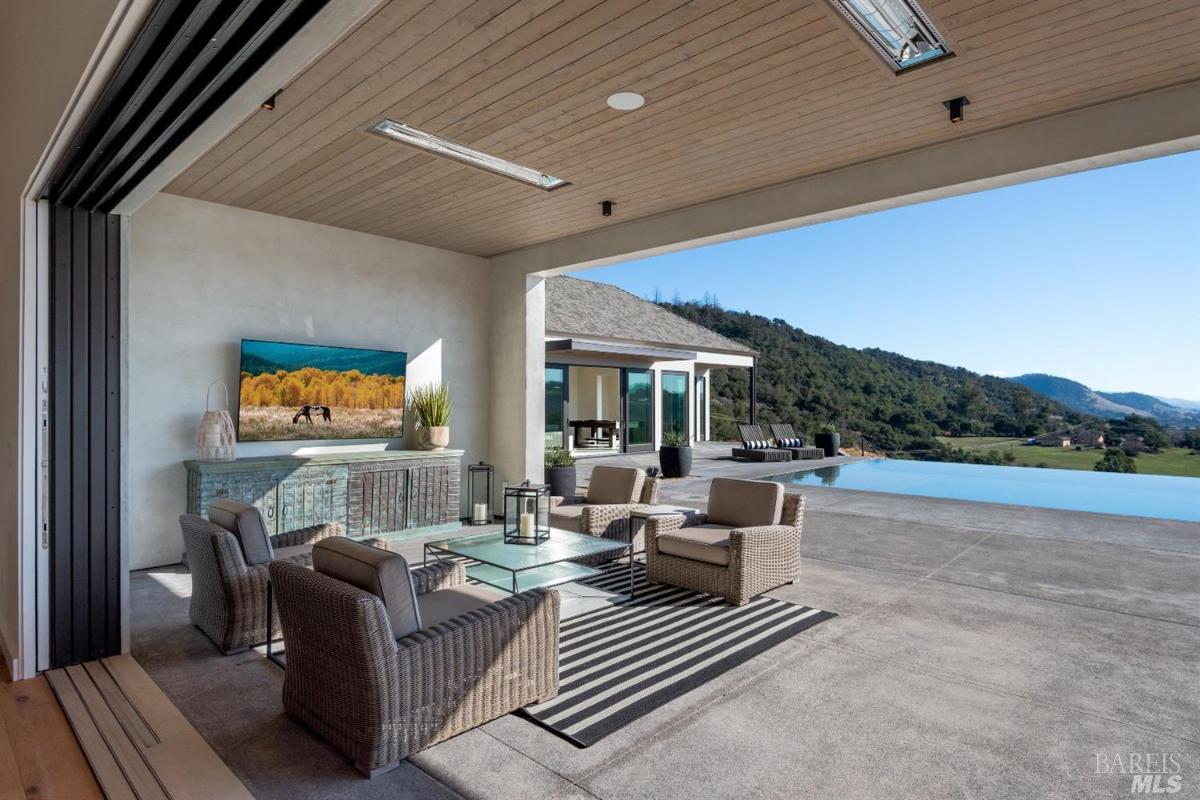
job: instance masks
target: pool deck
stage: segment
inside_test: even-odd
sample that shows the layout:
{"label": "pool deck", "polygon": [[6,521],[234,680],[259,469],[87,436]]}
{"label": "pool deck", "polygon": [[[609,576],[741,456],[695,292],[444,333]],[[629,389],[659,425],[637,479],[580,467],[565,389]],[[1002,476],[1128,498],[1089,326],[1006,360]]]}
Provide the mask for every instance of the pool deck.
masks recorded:
{"label": "pool deck", "polygon": [[[681,798],[1129,797],[1133,776],[1096,773],[1097,754],[1179,753],[1183,783],[1177,798],[1200,797],[1200,528],[1199,524],[804,486],[807,503],[801,580],[772,595],[837,612],[840,617],[811,629],[654,712],[588,749],[580,749],[513,715],[420,753],[398,772],[373,782],[360,781],[342,760],[278,712],[279,673],[255,655],[219,657],[186,624],[186,600],[162,587],[187,576],[136,574],[133,583],[134,653],[259,797],[307,797]],[[702,507],[709,480],[717,475],[760,477],[785,471],[777,464],[745,464],[725,460],[716,445],[698,448],[693,477],[664,485],[662,500]],[[581,483],[598,463],[654,463],[654,455],[581,460]],[[787,464],[788,469],[829,465],[827,461]],[[232,680],[247,690],[229,698]],[[230,718],[240,719],[238,736],[229,731]],[[270,719],[250,725],[256,712]]]}

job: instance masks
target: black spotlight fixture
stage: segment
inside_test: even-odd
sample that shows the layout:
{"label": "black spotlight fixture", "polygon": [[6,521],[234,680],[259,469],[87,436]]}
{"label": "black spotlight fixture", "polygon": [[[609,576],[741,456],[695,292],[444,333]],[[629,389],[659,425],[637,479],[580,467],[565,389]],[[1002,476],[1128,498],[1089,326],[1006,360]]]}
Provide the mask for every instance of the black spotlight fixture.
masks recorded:
{"label": "black spotlight fixture", "polygon": [[271,111],[275,110],[277,97],[279,93],[278,91],[261,103],[260,108],[263,110]]}
{"label": "black spotlight fixture", "polygon": [[607,217],[611,217],[614,204],[613,201],[605,200],[600,203],[602,214],[602,216]]}
{"label": "black spotlight fixture", "polygon": [[949,110],[949,118],[951,123],[957,123],[963,121],[964,117],[964,106],[969,105],[970,101],[964,96],[948,100],[943,102],[944,107]]}

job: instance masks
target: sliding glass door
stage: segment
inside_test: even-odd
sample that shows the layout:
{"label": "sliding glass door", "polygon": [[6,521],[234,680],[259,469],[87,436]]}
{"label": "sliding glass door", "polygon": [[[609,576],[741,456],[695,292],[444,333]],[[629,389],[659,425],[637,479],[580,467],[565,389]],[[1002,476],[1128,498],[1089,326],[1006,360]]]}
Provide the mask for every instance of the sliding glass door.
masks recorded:
{"label": "sliding glass door", "polygon": [[567,370],[565,366],[547,364],[545,370],[545,448],[560,447],[567,447],[565,433],[566,429],[567,389]]}
{"label": "sliding glass door", "polygon": [[653,451],[653,432],[654,418],[653,395],[654,383],[653,374],[650,370],[634,369],[622,369],[622,385],[624,432],[623,444],[625,452]]}
{"label": "sliding glass door", "polygon": [[689,437],[688,403],[689,393],[688,388],[689,374],[680,372],[662,372],[661,382],[662,432],[665,441],[670,437],[687,441]]}

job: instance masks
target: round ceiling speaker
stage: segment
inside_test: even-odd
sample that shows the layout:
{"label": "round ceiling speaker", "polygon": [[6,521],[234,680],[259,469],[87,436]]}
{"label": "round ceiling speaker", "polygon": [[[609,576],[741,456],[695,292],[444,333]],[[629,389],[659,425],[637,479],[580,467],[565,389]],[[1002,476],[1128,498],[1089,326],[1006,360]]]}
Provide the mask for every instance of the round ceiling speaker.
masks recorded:
{"label": "round ceiling speaker", "polygon": [[607,104],[612,108],[619,111],[629,111],[636,110],[645,104],[645,98],[638,93],[625,91],[616,93],[611,95],[607,98]]}

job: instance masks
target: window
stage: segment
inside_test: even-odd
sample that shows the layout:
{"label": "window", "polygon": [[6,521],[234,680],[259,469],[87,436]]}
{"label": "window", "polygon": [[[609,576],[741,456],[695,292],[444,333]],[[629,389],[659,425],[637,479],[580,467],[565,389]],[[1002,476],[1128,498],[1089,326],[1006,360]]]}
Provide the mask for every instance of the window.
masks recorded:
{"label": "window", "polygon": [[914,0],[830,0],[879,54],[898,72],[950,54],[950,49],[925,13]]}
{"label": "window", "polygon": [[386,118],[371,129],[373,133],[479,168],[549,191],[568,184],[565,180],[468,147]]}

